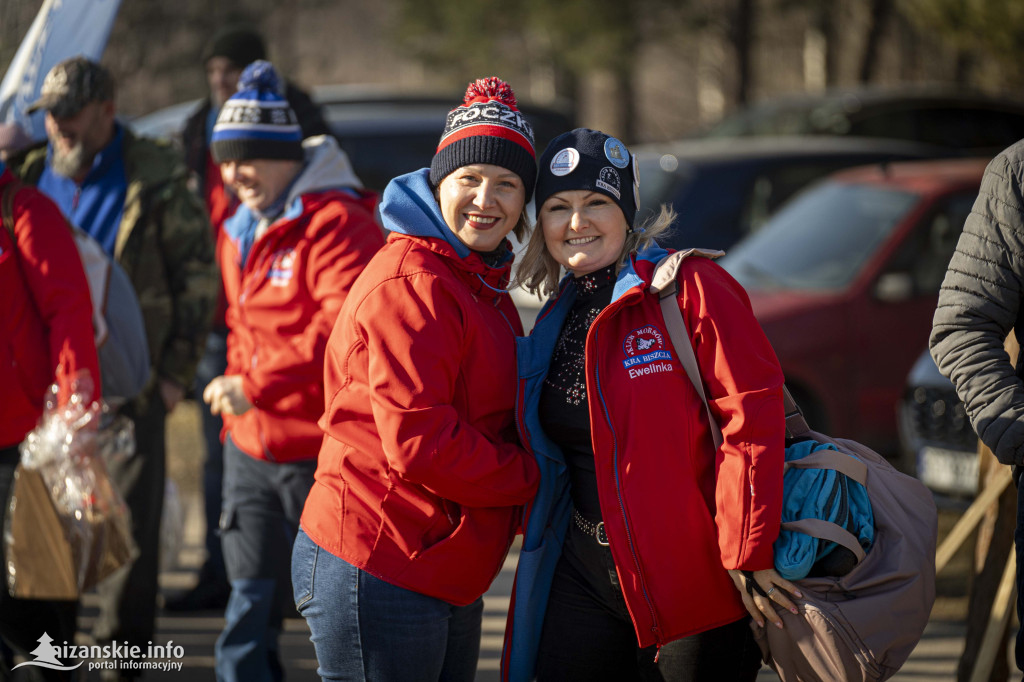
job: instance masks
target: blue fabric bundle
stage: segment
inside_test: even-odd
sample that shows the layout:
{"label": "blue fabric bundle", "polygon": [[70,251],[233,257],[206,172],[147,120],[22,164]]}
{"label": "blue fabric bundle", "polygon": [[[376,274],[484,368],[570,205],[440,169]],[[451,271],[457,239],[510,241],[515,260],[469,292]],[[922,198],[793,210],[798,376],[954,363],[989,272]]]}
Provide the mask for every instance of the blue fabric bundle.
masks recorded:
{"label": "blue fabric bundle", "polygon": [[[867,491],[863,485],[834,470],[828,469],[790,467],[784,476],[782,523],[808,518],[818,518],[833,522],[851,532],[858,540],[866,552],[874,542],[874,520]],[[822,540],[800,532],[782,530],[774,545],[776,571],[786,579],[795,580],[807,577],[814,564],[839,546],[834,542]],[[809,440],[798,442],[786,448],[785,458],[787,462],[800,459],[818,450],[825,449],[837,450],[834,446]]]}

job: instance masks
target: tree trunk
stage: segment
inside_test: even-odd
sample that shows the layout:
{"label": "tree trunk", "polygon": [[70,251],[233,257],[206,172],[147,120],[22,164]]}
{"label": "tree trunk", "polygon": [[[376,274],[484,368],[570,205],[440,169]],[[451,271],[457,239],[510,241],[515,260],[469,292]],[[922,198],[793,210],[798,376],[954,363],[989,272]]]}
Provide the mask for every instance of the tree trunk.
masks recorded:
{"label": "tree trunk", "polygon": [[633,59],[623,59],[623,67],[615,69],[615,78],[619,95],[617,102],[619,111],[617,116],[621,127],[621,137],[629,144],[634,144],[637,140],[637,131],[635,111],[633,104],[635,99],[635,93],[632,70]]}
{"label": "tree trunk", "polygon": [[872,0],[870,16],[864,51],[862,56],[859,80],[862,84],[871,82],[876,74],[878,63],[878,54],[880,42],[892,13],[892,0]]}
{"label": "tree trunk", "polygon": [[958,49],[956,56],[954,71],[954,81],[957,86],[963,87],[967,87],[971,85],[971,77],[975,61],[973,53],[969,50],[965,49]]}
{"label": "tree trunk", "polygon": [[824,42],[824,66],[826,86],[834,86],[838,81],[838,63],[839,47],[837,38],[835,14],[838,10],[838,6],[828,3],[820,6],[814,18],[814,26],[820,33]]}
{"label": "tree trunk", "polygon": [[754,19],[754,0],[737,0],[734,15],[729,23],[728,38],[732,46],[736,61],[737,75],[734,102],[736,106],[742,107],[749,101],[751,85],[751,60]]}

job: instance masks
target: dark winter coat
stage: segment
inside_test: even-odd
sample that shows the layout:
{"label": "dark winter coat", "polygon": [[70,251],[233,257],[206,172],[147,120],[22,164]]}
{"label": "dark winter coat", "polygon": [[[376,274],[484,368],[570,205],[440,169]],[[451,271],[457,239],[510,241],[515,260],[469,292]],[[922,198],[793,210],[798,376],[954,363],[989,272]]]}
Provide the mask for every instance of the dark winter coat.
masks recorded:
{"label": "dark winter coat", "polygon": [[986,169],[978,197],[968,218],[941,288],[930,341],[930,350],[941,372],[952,380],[978,435],[1002,463],[1024,465],[1024,384],[1003,349],[1004,340],[1013,329],[1020,341],[1024,330],[1024,159],[1023,139],[996,156]]}

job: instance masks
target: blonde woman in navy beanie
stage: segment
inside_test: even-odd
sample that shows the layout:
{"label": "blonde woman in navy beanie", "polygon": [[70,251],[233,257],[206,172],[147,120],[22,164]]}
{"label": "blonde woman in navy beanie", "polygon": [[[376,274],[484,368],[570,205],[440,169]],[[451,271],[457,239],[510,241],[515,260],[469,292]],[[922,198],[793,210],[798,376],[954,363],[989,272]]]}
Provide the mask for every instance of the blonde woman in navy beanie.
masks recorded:
{"label": "blonde woman in navy beanie", "polygon": [[516,386],[515,337],[523,331],[507,289],[512,258],[508,233],[526,236],[524,208],[533,191],[536,169],[531,126],[519,112],[512,88],[495,77],[471,83],[462,104],[451,111],[431,167],[393,179],[385,190],[379,212],[391,236],[363,272],[347,298],[326,348],[326,411],[320,422],[325,433],[313,487],[307,499],[292,557],[292,574],[296,607],[309,624],[323,680],[473,680],[481,643],[482,595],[498,573],[539,478],[535,461],[518,443],[514,417]]}
{"label": "blonde woman in navy beanie", "polygon": [[637,224],[638,182],[635,158],[623,143],[599,131],[578,129],[555,138],[540,159],[536,194],[537,224],[519,273],[527,288],[551,294],[530,337],[519,347],[521,424],[543,474],[538,494],[529,509],[503,656],[504,679],[552,681],[643,680],[755,680],[761,661],[749,621],[781,623],[772,606],[794,608],[786,593],[796,589],[774,571],[772,545],[780,526],[784,450],[783,377],[778,361],[754,317],[743,288],[709,258],[689,257],[679,266],[677,298],[724,442],[716,452],[703,405],[672,346],[656,294],[649,289],[655,265],[668,253],[653,241],[676,217],[667,206],[648,224]]}

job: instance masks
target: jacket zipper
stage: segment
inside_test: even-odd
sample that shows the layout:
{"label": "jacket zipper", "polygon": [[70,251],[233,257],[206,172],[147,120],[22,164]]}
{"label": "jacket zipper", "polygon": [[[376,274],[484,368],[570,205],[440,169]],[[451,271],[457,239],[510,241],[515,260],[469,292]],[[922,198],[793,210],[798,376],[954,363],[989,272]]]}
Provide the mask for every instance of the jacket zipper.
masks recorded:
{"label": "jacket zipper", "polygon": [[[627,541],[641,585],[641,590],[651,618],[651,631],[654,635],[659,652],[662,644],[662,637],[653,605],[649,593],[643,571],[638,558],[622,496],[619,466],[619,454],[618,441],[612,424],[600,381],[599,361],[597,363],[597,345],[595,344],[595,357],[594,376],[603,415],[613,440],[613,455],[614,475],[618,505],[621,513],[626,534]],[[616,302],[612,302],[598,317],[593,324],[590,334],[596,340],[600,321]]]}
{"label": "jacket zipper", "polygon": [[[249,295],[254,289],[257,281],[255,277],[262,269],[267,259],[267,252],[264,248],[259,255],[259,260],[255,267],[251,269],[247,265],[254,262],[252,256],[257,255],[250,251],[248,263],[243,263],[240,269],[240,276],[242,287],[238,299],[239,316],[243,319],[248,326],[246,304]],[[259,440],[264,454],[268,461],[277,461],[267,446],[260,421],[257,417],[255,421],[258,431]],[[255,334],[251,334],[253,348],[247,372],[255,367],[259,356],[259,349]],[[257,406],[251,405],[250,410],[256,410]],[[247,272],[253,276],[247,278]]]}

